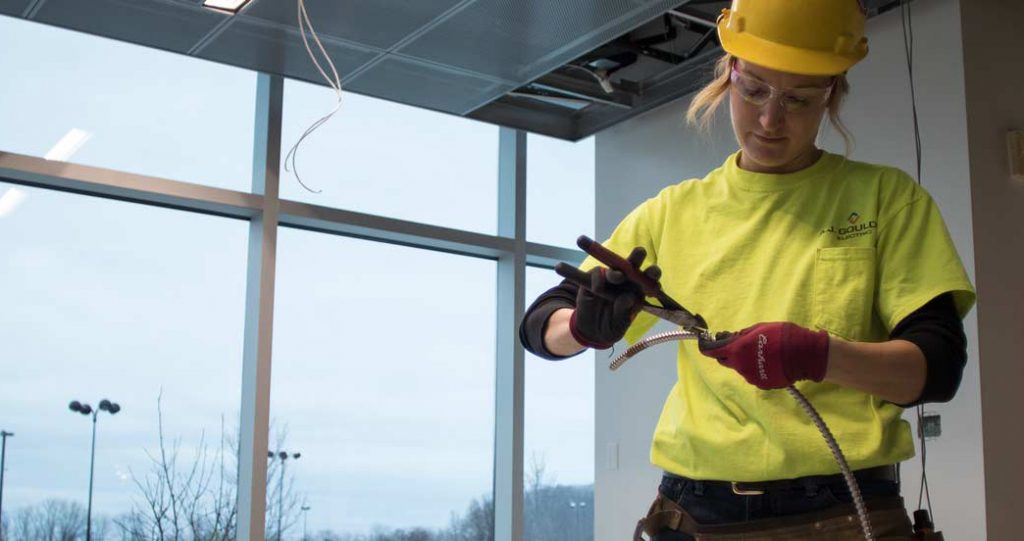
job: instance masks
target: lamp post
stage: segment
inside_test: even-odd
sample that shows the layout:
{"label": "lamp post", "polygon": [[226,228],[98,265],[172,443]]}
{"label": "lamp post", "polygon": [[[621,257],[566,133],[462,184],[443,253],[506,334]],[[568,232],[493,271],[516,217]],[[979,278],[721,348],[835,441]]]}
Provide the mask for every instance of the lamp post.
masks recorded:
{"label": "lamp post", "polygon": [[0,430],[0,438],[2,438],[2,443],[0,443],[0,541],[3,541],[4,537],[4,532],[2,522],[3,483],[4,479],[5,458],[6,442],[6,438],[15,436],[13,432],[9,432],[5,430]]}
{"label": "lamp post", "polygon": [[298,460],[301,456],[301,453],[297,452],[290,454],[285,451],[279,451],[276,453],[272,452],[268,452],[268,458],[272,459],[277,458],[281,461],[281,468],[279,477],[278,500],[277,534],[276,541],[281,541],[282,536],[283,496],[283,485],[286,460],[290,458]]}
{"label": "lamp post", "polygon": [[305,505],[300,508],[303,513],[303,525],[304,523],[303,531],[303,541],[308,541],[308,531],[307,512],[312,508],[309,506],[305,506]]}
{"label": "lamp post", "polygon": [[574,509],[575,517],[575,525],[576,537],[582,537],[580,530],[580,520],[579,515],[581,510],[585,508],[587,504],[583,501],[575,502],[577,501],[569,501],[569,507]]}
{"label": "lamp post", "polygon": [[87,516],[87,524],[86,541],[92,541],[91,534],[91,517],[94,471],[95,448],[96,436],[96,422],[99,411],[106,411],[113,416],[121,410],[119,404],[111,402],[106,399],[102,399],[99,404],[99,408],[95,410],[88,404],[84,404],[77,401],[72,401],[69,405],[70,410],[87,416],[91,414],[92,418],[92,439],[90,461],[90,471],[88,501]]}

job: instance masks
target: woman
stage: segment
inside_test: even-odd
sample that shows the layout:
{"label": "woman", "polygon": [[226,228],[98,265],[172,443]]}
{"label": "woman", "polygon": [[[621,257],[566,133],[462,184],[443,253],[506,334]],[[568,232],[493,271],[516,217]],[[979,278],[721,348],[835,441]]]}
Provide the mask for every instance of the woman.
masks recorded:
{"label": "woman", "polygon": [[[825,114],[849,142],[837,112],[848,87],[845,72],[867,54],[863,11],[854,0],[736,0],[719,20],[718,35],[727,53],[718,64],[714,80],[693,98],[689,121],[707,124],[718,104],[727,98],[739,150],[709,175],[672,186],[640,205],[624,219],[604,244],[659,281],[669,295],[706,319],[714,331],[744,329],[718,341],[680,342],[677,364],[678,380],[667,398],[653,438],[650,460],[666,472],[644,527],[659,540],[693,539],[695,532],[752,539],[785,532],[785,539],[862,539],[858,522],[849,520],[851,498],[837,466],[817,430],[782,387],[795,384],[818,409],[838,439],[857,478],[878,538],[913,538],[899,492],[896,464],[914,455],[911,428],[900,416],[905,406],[949,400],[957,390],[967,353],[961,319],[974,304],[974,292],[933,200],[909,176],[894,168],[852,161],[816,148],[815,141]],[[586,348],[608,348],[623,337],[634,342],[655,323],[652,316],[637,311],[643,294],[619,272],[603,270],[591,259],[584,263],[593,287],[582,289],[567,281],[543,294],[528,310],[520,330],[521,341],[533,354],[552,359],[570,357]]]}

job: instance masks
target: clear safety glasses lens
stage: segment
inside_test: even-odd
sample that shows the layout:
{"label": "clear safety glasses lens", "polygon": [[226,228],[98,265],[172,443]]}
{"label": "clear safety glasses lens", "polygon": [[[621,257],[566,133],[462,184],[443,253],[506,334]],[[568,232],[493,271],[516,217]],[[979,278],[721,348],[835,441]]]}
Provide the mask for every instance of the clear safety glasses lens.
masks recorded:
{"label": "clear safety glasses lens", "polygon": [[744,74],[733,67],[730,79],[733,87],[745,101],[758,107],[763,106],[773,99],[777,99],[786,112],[794,113],[803,111],[813,106],[822,105],[826,103],[830,97],[834,82],[825,87],[818,87],[779,89]]}

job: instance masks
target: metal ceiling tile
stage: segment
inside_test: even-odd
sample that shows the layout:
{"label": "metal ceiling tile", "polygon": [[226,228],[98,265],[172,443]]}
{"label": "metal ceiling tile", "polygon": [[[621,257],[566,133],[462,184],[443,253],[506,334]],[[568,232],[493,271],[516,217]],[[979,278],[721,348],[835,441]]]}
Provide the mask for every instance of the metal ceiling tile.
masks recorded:
{"label": "metal ceiling tile", "polygon": [[[240,15],[237,19],[199,51],[196,56],[267,73],[276,74],[326,86],[326,82],[317,70],[298,33],[282,25]],[[380,52],[330,40],[321,35],[321,40],[343,81],[354,71],[379,56]],[[318,49],[310,38],[310,47],[319,54]],[[321,64],[328,69],[321,57]]]}
{"label": "metal ceiling tile", "polygon": [[[317,33],[321,35],[328,35],[377,48],[387,49],[466,0],[305,0],[306,10]],[[298,28],[297,19],[297,2],[293,0],[256,0],[246,11],[246,15]]]}
{"label": "metal ceiling tile", "polygon": [[652,0],[641,7],[629,0],[479,0],[400,49],[402,54],[463,68],[517,82],[524,83],[542,75],[584,53],[595,48],[679,4],[681,0]]}
{"label": "metal ceiling tile", "polygon": [[187,52],[223,19],[226,15],[202,8],[196,4],[163,0],[47,0],[40,8],[33,20],[129,42],[177,52]]}
{"label": "metal ceiling tile", "polygon": [[21,16],[32,0],[0,0],[0,14],[5,14],[15,16]]}
{"label": "metal ceiling tile", "polygon": [[415,106],[461,115],[483,102],[511,90],[512,86],[483,77],[394,55],[388,55],[379,63],[359,75],[348,87],[352,91]]}
{"label": "metal ceiling tile", "polygon": [[553,105],[545,105],[535,101],[505,97],[490,103],[464,116],[477,120],[528,131],[534,133],[571,141],[575,141],[580,139],[576,126],[578,122],[577,116],[560,107]]}

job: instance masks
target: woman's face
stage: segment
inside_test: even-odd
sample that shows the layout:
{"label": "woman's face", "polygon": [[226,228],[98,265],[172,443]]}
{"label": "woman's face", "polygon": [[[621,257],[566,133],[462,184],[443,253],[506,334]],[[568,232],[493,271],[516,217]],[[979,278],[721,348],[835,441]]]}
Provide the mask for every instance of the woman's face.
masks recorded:
{"label": "woman's face", "polygon": [[732,69],[730,91],[730,105],[733,128],[741,149],[740,167],[756,172],[785,173],[797,171],[813,164],[819,158],[815,142],[832,87],[834,77],[799,75],[770,69],[737,59]]}

